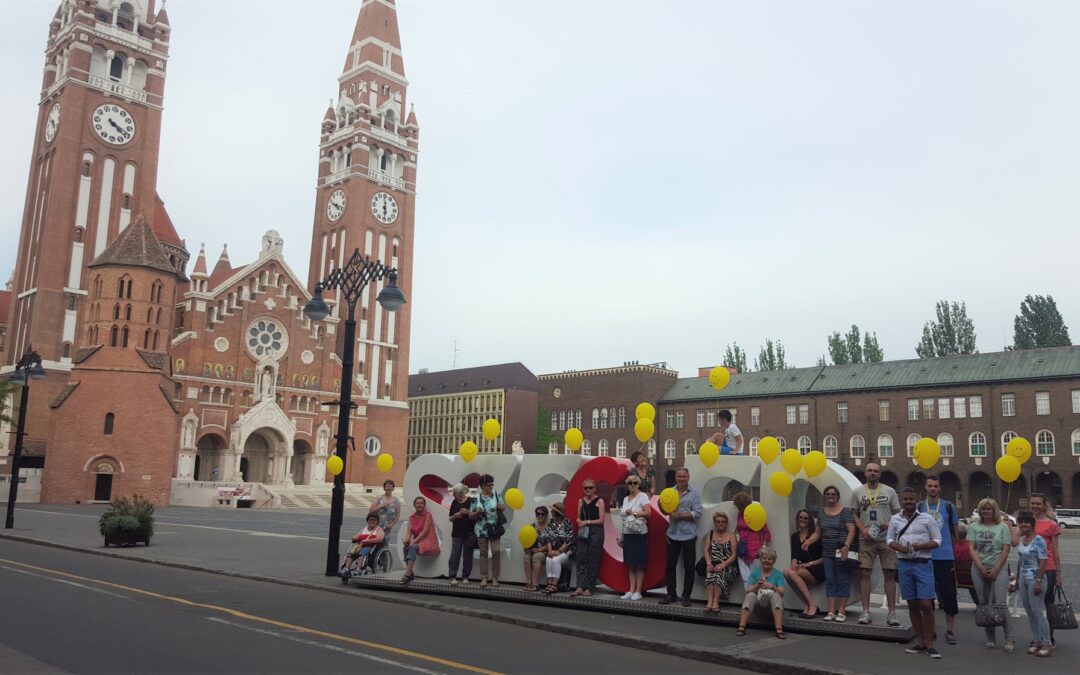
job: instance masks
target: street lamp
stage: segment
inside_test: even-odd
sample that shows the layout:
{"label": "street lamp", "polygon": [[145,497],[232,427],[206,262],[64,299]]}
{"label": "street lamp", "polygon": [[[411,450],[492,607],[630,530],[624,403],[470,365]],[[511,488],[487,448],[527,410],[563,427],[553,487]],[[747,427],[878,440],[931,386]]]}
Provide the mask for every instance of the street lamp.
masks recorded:
{"label": "street lamp", "polygon": [[342,461],[342,471],[335,476],[332,495],[330,528],[326,564],[326,576],[336,576],[338,567],[340,530],[342,525],[345,491],[345,472],[349,435],[349,418],[352,407],[352,382],[355,345],[355,307],[369,281],[388,279],[388,283],[378,295],[377,300],[384,309],[393,312],[399,310],[407,301],[397,284],[397,268],[389,268],[381,262],[362,256],[358,247],[343,267],[334,270],[321,282],[317,283],[313,296],[304,309],[305,316],[312,321],[323,321],[330,313],[330,308],[322,296],[324,290],[339,290],[348,309],[345,325],[340,396],[339,401],[323,404],[339,406],[335,453]]}
{"label": "street lamp", "polygon": [[15,445],[12,458],[11,473],[11,481],[6,512],[5,529],[12,529],[14,525],[14,507],[17,497],[19,481],[20,463],[23,446],[29,392],[31,379],[43,379],[46,375],[40,355],[30,346],[15,366],[15,371],[9,376],[8,381],[12,383],[21,385],[21,393]]}

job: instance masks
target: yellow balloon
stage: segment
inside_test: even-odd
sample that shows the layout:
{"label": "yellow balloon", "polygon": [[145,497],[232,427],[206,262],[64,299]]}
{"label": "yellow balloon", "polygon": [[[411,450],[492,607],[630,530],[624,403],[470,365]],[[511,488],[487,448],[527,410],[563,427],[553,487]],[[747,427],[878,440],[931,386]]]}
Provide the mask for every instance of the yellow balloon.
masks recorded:
{"label": "yellow balloon", "polygon": [[793,486],[792,478],[787,473],[779,472],[775,472],[771,474],[769,481],[770,486],[778,495],[786,497],[791,493]]}
{"label": "yellow balloon", "polygon": [[710,385],[716,390],[724,389],[730,381],[730,371],[725,367],[721,366],[717,366],[710,371],[709,378]]}
{"label": "yellow balloon", "polygon": [[572,451],[576,451],[581,448],[583,441],[583,434],[579,428],[571,428],[566,431],[564,438],[566,444]]}
{"label": "yellow balloon", "polygon": [[923,469],[929,469],[935,465],[938,461],[940,456],[940,446],[933,438],[921,438],[915,445],[913,449],[913,455],[918,465]]}
{"label": "yellow balloon", "polygon": [[823,473],[827,465],[827,460],[824,454],[820,451],[810,451],[804,458],[803,467],[808,477],[813,477]]}
{"label": "yellow balloon", "polygon": [[531,548],[535,543],[538,537],[538,533],[532,525],[526,525],[519,529],[519,541],[524,548]]}
{"label": "yellow balloon", "polygon": [[781,458],[781,464],[784,470],[790,474],[795,475],[802,469],[803,463],[803,457],[797,448],[789,448],[782,453]]}
{"label": "yellow balloon", "polygon": [[499,436],[501,429],[499,422],[496,419],[492,418],[485,421],[482,428],[484,438],[489,441],[494,441]]}
{"label": "yellow balloon", "polygon": [[635,409],[636,419],[643,419],[655,420],[655,409],[649,402],[642,402]]}
{"label": "yellow balloon", "polygon": [[464,441],[460,447],[459,454],[467,464],[477,457],[478,450],[477,445],[472,441]]}
{"label": "yellow balloon", "polygon": [[652,420],[645,418],[641,418],[636,421],[634,428],[636,438],[643,443],[647,442],[653,435],[655,431],[655,427]]}
{"label": "yellow balloon", "polygon": [[523,508],[525,504],[525,498],[523,493],[517,488],[509,488],[504,494],[504,499],[507,506],[514,510],[519,510]]}
{"label": "yellow balloon", "polygon": [[386,453],[381,453],[377,459],[377,466],[381,472],[388,472],[392,469],[394,462],[393,457]]}
{"label": "yellow balloon", "polygon": [[331,474],[335,476],[339,475],[343,470],[344,467],[342,459],[336,455],[328,457],[326,464],[326,467]]}
{"label": "yellow balloon", "polygon": [[676,510],[679,504],[680,500],[679,494],[675,488],[667,488],[662,490],[659,496],[659,504],[662,511],[669,514]]}
{"label": "yellow balloon", "polygon": [[1020,476],[1021,470],[1021,463],[1016,457],[1007,454],[997,459],[995,467],[996,471],[999,478],[1007,483],[1012,483]]}
{"label": "yellow balloon", "polygon": [[753,502],[744,509],[744,519],[752,531],[760,531],[766,523],[767,515],[765,508],[759,502]]}
{"label": "yellow balloon", "polygon": [[1009,441],[1006,448],[1007,454],[1016,458],[1020,464],[1026,463],[1030,459],[1032,450],[1030,442],[1021,437],[1016,437]]}
{"label": "yellow balloon", "polygon": [[720,453],[718,446],[710,441],[706,441],[699,449],[699,457],[704,466],[709,467],[713,466],[718,460]]}
{"label": "yellow balloon", "polygon": [[761,439],[758,445],[758,455],[765,464],[770,464],[777,459],[780,454],[780,446],[778,441],[775,437],[767,436]]}

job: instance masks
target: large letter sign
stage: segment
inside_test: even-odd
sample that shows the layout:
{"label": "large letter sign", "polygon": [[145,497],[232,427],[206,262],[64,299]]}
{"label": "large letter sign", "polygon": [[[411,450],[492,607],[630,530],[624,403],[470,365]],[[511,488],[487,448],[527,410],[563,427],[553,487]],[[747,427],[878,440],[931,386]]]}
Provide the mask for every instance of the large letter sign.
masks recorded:
{"label": "large letter sign", "polygon": [[[420,577],[445,576],[451,547],[448,514],[452,486],[460,482],[476,490],[480,474],[492,474],[499,495],[514,487],[524,495],[524,507],[518,510],[507,508],[506,534],[500,539],[501,581],[524,583],[523,550],[518,537],[521,528],[534,522],[534,508],[564,501],[567,515],[576,526],[578,501],[583,495],[581,484],[586,478],[597,482],[598,494],[609,500],[613,490],[622,485],[631,466],[629,460],[606,457],[585,457],[578,455],[480,455],[468,463],[459,455],[431,455],[418,456],[407,468],[404,487],[407,505],[418,495],[427,499],[441,545],[439,555],[419,557],[413,571]],[[781,566],[791,559],[790,542],[794,514],[805,505],[808,489],[812,486],[819,492],[827,485],[835,485],[841,491],[841,503],[848,503],[859,483],[849,471],[830,460],[824,470],[809,478],[803,470],[793,476],[791,493],[784,497],[769,487],[772,474],[785,471],[779,464],[769,465],[751,456],[724,456],[707,468],[695,454],[686,458],[691,487],[701,492],[703,512],[698,524],[697,558],[702,556],[705,537],[712,526],[712,514],[726,512],[732,531],[738,515],[732,502],[723,500],[724,490],[732,481],[757,488],[758,499],[768,514],[767,526]],[[599,581],[620,594],[628,589],[628,577],[618,542],[622,519],[617,508],[606,518],[604,547],[599,574]],[[669,522],[653,495],[653,510],[648,522],[648,560],[644,583],[646,589],[661,587],[665,580],[666,530]],[[736,583],[728,602],[740,602],[743,586]],[[695,584],[694,597],[704,599],[704,584]],[[799,603],[794,593],[784,596],[792,607]],[[394,546],[399,548],[403,527]]]}

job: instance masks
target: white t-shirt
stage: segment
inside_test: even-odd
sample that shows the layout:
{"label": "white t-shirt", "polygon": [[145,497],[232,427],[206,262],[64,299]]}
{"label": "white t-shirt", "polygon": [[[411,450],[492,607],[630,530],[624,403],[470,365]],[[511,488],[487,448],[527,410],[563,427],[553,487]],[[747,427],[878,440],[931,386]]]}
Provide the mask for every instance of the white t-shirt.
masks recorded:
{"label": "white t-shirt", "polygon": [[735,423],[731,423],[724,432],[724,444],[731,449],[731,454],[742,454],[746,447],[738,448],[737,438],[742,435],[740,430]]}
{"label": "white t-shirt", "polygon": [[648,495],[640,491],[637,496],[633,500],[628,496],[624,498],[621,511],[624,517],[630,515],[632,511],[639,511],[645,506],[651,504]]}

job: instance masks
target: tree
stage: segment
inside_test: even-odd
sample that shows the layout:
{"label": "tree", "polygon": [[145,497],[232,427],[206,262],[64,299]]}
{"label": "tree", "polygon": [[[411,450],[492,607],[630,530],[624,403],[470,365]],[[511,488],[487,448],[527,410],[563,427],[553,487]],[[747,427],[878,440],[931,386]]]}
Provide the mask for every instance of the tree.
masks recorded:
{"label": "tree", "polygon": [[534,453],[546,453],[551,443],[556,440],[555,436],[551,430],[551,416],[549,412],[541,408],[538,408],[537,421],[536,444]]}
{"label": "tree", "polygon": [[874,333],[862,333],[857,325],[852,325],[850,330],[844,335],[834,331],[828,338],[828,345],[829,353],[834,365],[842,365],[850,363],[877,362],[882,361],[884,356]]}
{"label": "tree", "polygon": [[1067,328],[1052,296],[1027,295],[1021,304],[1019,313],[1014,319],[1014,340],[1013,349],[1028,349],[1045,347],[1068,346],[1072,344]]}
{"label": "tree", "polygon": [[[12,416],[15,412],[15,408],[13,395],[19,388],[7,380],[0,380],[0,423],[14,423],[15,421]],[[12,403],[10,412],[8,409],[8,403],[9,399]]]}
{"label": "tree", "polygon": [[978,352],[973,324],[966,312],[966,304],[962,302],[950,302],[942,300],[936,304],[936,320],[924,323],[922,339],[915,349],[919,358],[931,358],[959,354],[972,354]]}
{"label": "tree", "polygon": [[766,344],[761,347],[759,355],[755,360],[754,369],[760,371],[770,371],[787,369],[790,365],[785,361],[785,351],[782,343],[778,340],[774,343],[771,339],[767,339]]}
{"label": "tree", "polygon": [[736,342],[727,346],[722,365],[729,368],[733,368],[738,372],[749,372],[746,352],[739,347]]}

